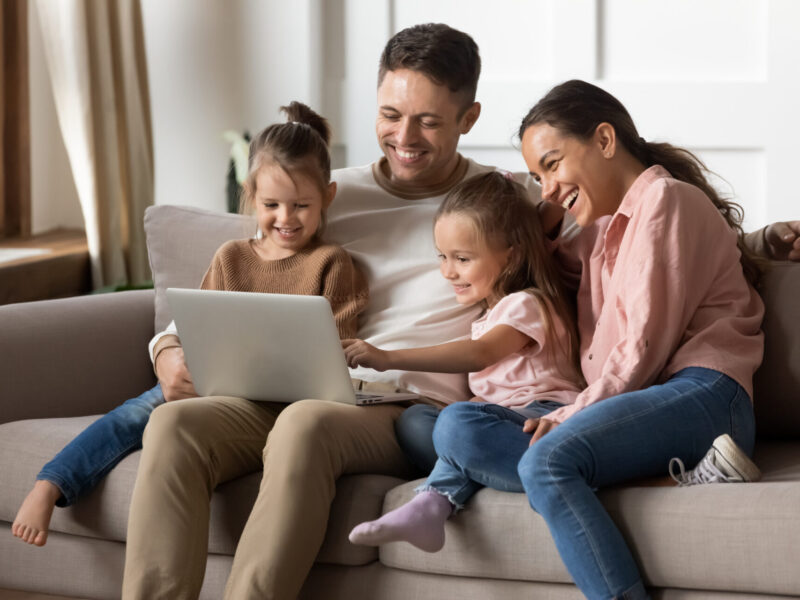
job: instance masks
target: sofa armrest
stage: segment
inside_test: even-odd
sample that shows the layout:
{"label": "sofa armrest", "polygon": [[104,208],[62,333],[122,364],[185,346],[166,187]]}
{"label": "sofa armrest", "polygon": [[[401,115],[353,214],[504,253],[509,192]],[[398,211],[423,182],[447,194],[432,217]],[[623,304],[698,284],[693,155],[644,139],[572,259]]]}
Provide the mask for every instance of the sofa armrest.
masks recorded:
{"label": "sofa armrest", "polygon": [[800,317],[798,313],[798,299],[800,295],[800,264],[786,261],[772,263],[762,278],[760,292],[765,304],[765,314],[762,328],[765,336],[764,361],[753,377],[754,395],[753,400],[759,437],[799,439],[800,435],[800,349]]}
{"label": "sofa armrest", "polygon": [[144,290],[23,303],[0,306],[0,423],[28,418],[63,417],[103,413],[129,398],[138,395],[156,384],[147,350],[154,328],[154,295],[152,290]]}

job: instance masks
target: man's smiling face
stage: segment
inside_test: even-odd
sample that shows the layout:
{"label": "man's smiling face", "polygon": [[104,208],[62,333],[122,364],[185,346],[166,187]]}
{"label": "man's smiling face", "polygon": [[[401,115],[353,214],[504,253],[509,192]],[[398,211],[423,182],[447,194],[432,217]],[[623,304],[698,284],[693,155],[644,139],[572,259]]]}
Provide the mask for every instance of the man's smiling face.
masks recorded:
{"label": "man's smiling face", "polygon": [[376,122],[376,131],[379,143],[388,163],[390,180],[400,185],[415,188],[425,188],[434,187],[447,180],[457,165],[457,146],[460,135],[469,131],[480,113],[480,105],[476,102],[464,111],[463,99],[445,86],[436,84],[422,73],[406,69],[387,71],[378,89],[378,114]]}

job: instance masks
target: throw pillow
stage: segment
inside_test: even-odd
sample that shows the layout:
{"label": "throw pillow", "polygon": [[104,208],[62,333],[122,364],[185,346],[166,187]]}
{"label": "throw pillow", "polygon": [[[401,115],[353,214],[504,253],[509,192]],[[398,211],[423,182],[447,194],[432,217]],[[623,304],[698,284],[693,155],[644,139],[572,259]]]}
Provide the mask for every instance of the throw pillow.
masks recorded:
{"label": "throw pillow", "polygon": [[144,223],[149,258],[155,289],[155,332],[163,331],[172,319],[165,293],[166,287],[198,288],[216,250],[225,242],[231,239],[250,237],[255,232],[256,223],[253,217],[180,206],[160,205],[148,207],[145,212]]}

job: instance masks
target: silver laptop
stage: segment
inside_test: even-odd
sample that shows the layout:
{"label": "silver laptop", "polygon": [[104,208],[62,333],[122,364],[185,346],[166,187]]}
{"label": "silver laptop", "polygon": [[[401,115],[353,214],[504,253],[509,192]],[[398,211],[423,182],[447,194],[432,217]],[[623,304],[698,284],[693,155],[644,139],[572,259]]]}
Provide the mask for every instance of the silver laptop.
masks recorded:
{"label": "silver laptop", "polygon": [[402,393],[366,393],[354,391],[330,305],[325,297],[315,296],[254,293],[168,288],[166,294],[178,331],[195,388],[201,396],[225,395],[263,401],[291,402],[303,399],[320,399],[359,405],[415,399],[419,395]]}

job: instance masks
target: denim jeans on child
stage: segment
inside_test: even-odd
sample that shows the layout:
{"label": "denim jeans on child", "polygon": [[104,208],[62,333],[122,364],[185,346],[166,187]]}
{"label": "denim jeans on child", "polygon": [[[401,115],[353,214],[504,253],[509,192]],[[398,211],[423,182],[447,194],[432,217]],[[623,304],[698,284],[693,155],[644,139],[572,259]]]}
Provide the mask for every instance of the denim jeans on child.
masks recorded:
{"label": "denim jeans on child", "polygon": [[94,422],[78,435],[49,462],[45,465],[37,476],[37,480],[46,480],[56,485],[62,492],[62,497],[56,502],[58,506],[68,506],[74,503],[78,497],[89,491],[115,466],[126,456],[133,451],[141,448],[143,432],[153,410],[165,402],[159,383],[153,388],[135,398],[130,399]]}
{"label": "denim jeans on child", "polygon": [[[400,446],[411,463],[424,475],[429,474],[434,468],[438,458],[433,441],[433,432],[438,417],[443,410],[429,404],[414,404],[405,410],[395,422],[395,433]],[[563,405],[552,401],[540,401],[531,403],[523,408],[514,409],[514,412],[524,414],[526,418],[533,418],[554,410]]]}
{"label": "denim jeans on child", "polygon": [[418,470],[420,475],[428,475],[433,469],[438,457],[433,444],[433,430],[441,410],[434,406],[426,404],[415,404],[404,410],[395,423],[395,434],[399,444],[407,458]]}
{"label": "denim jeans on child", "polygon": [[[459,510],[469,498],[481,488],[486,486],[503,491],[524,492],[516,470],[516,461],[507,461],[508,456],[512,456],[527,445],[531,436],[522,432],[522,426],[526,419],[541,417],[564,405],[553,401],[534,401],[523,408],[511,409],[495,404],[478,402],[458,403],[447,407],[441,411],[434,429],[432,443],[439,457],[426,481],[418,490],[432,489],[446,496]],[[462,444],[460,430],[470,439]],[[431,413],[418,417],[421,422],[425,417],[430,419]],[[463,462],[453,461],[453,454],[457,455]],[[423,427],[419,426],[417,433],[421,439]],[[493,439],[498,434],[503,438]]]}
{"label": "denim jeans on child", "polygon": [[[621,534],[598,499],[594,490],[637,478],[665,475],[670,458],[679,457],[687,466],[699,463],[717,435],[728,433],[747,454],[752,454],[755,434],[752,404],[743,387],[722,373],[694,366],[682,370],[664,384],[610,398],[581,410],[529,447],[530,435],[520,431],[526,416],[494,405],[466,402],[446,407],[437,420],[432,439],[440,459],[425,485],[451,496],[459,504],[484,485],[503,490],[525,492],[532,507],[545,519],[557,548],[574,581],[588,598],[648,598],[636,564]],[[557,405],[530,408],[548,412]]]}

